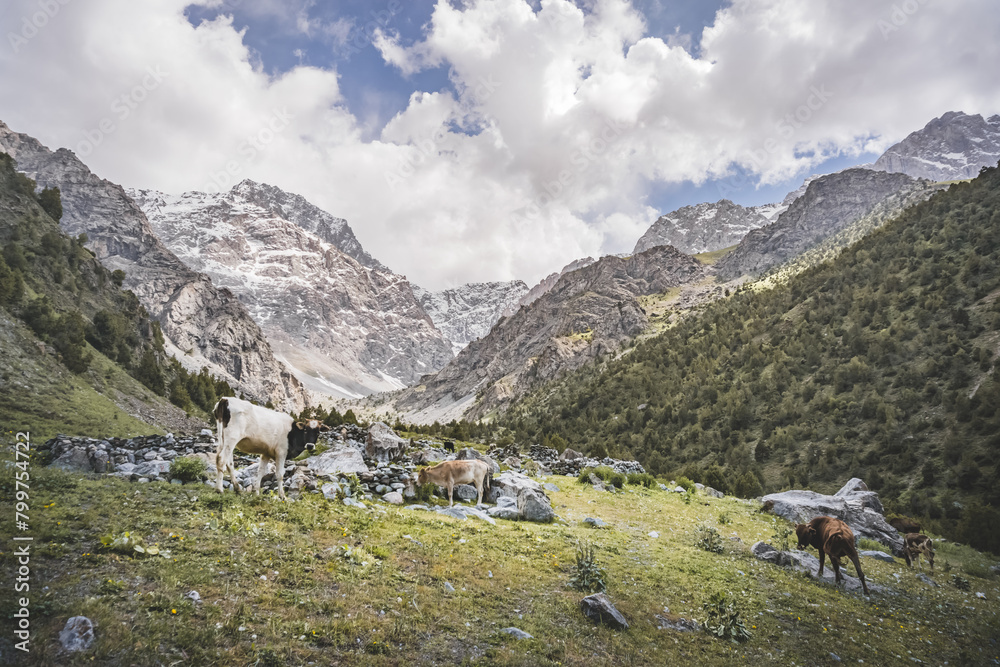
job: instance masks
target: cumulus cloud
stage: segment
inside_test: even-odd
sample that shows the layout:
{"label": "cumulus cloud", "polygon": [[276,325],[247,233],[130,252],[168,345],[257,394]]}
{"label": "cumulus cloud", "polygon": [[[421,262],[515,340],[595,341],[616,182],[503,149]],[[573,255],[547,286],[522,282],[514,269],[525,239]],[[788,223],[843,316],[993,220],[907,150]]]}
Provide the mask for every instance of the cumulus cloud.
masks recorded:
{"label": "cumulus cloud", "polygon": [[[648,201],[657,184],[732,182],[737,169],[769,184],[800,175],[833,156],[879,151],[948,109],[987,114],[1000,110],[994,63],[1000,61],[1000,17],[989,0],[944,3],[921,0],[733,0],[701,35],[650,35],[642,13],[628,0],[595,0],[582,7],[568,0],[471,0],[457,5],[440,0],[420,39],[409,43],[387,29],[373,38],[386,63],[405,76],[444,66],[453,85],[447,90],[414,90],[407,106],[371,138],[345,104],[337,71],[303,65],[275,76],[246,45],[245,34],[226,16],[192,26],[185,17],[190,0],[66,2],[28,39],[20,35],[24,19],[39,11],[39,0],[15,0],[0,11],[9,33],[0,58],[0,119],[54,147],[72,147],[99,174],[122,184],[173,191],[224,188],[247,176],[297,192],[351,223],[362,243],[381,261],[431,289],[468,281],[521,278],[531,282],[580,256],[627,251],[659,213]],[[288,16],[289,29],[343,39],[349,21],[322,24],[309,17],[310,2],[299,2]],[[279,12],[273,0],[257,0],[255,12]]]}

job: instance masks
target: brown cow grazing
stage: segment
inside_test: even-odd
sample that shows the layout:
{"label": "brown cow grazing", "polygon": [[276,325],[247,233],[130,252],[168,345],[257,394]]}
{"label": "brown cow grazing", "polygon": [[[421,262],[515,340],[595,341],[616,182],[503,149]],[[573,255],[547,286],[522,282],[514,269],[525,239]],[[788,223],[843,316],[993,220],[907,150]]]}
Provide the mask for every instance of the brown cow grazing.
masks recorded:
{"label": "brown cow grazing", "polygon": [[933,571],[934,565],[934,554],[932,540],[925,535],[916,533],[909,533],[905,537],[904,555],[909,566],[912,567],[912,559],[917,561],[918,570],[921,569],[919,559],[921,554],[924,554]]}
{"label": "brown cow grazing", "polygon": [[798,548],[803,549],[809,546],[815,547],[819,552],[819,569],[816,576],[822,576],[824,565],[825,556],[829,554],[835,573],[835,580],[838,584],[841,580],[840,567],[840,558],[844,556],[848,557],[854,565],[862,584],[864,595],[870,595],[860,564],[858,555],[855,545],[855,537],[849,526],[841,520],[833,517],[821,516],[814,519],[807,524],[796,524],[796,531],[798,538]]}
{"label": "brown cow grazing", "polygon": [[485,488],[489,488],[491,484],[491,472],[490,467],[486,462],[478,460],[453,460],[444,462],[432,467],[421,469],[418,474],[418,485],[432,483],[447,488],[450,506],[453,506],[453,491],[455,486],[459,484],[474,484],[478,493],[477,504],[481,503]]}
{"label": "brown cow grazing", "polygon": [[898,516],[889,520],[888,523],[892,526],[899,532],[905,535],[911,533],[919,533],[921,529],[921,525],[906,517]]}

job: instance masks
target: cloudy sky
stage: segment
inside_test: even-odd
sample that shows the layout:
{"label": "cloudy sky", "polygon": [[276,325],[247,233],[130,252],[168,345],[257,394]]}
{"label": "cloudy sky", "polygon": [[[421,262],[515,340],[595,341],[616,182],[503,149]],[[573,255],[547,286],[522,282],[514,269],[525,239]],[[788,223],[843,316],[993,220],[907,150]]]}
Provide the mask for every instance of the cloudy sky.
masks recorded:
{"label": "cloudy sky", "polygon": [[7,0],[0,11],[0,120],[51,147],[70,147],[99,175],[127,186],[173,191],[226,189],[246,177],[294,191],[349,222],[369,253],[431,290],[472,281],[522,279],[530,284],[577,257],[628,251],[657,216],[683,205],[728,198],[746,205],[778,200],[806,176],[872,160],[891,144],[948,110],[988,114],[1000,112],[1000,13],[995,0],[343,0]]}

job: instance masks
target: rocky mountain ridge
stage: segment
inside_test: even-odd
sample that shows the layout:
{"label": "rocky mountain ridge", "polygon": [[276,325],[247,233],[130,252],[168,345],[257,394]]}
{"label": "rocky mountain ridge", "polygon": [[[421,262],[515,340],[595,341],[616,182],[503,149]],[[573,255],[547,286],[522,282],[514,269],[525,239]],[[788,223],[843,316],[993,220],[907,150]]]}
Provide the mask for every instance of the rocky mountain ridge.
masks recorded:
{"label": "rocky mountain ridge", "polygon": [[801,253],[867,215],[879,205],[894,197],[902,201],[914,191],[927,189],[931,184],[927,181],[917,181],[906,175],[854,168],[817,178],[809,183],[804,194],[793,201],[789,207],[774,223],[750,232],[733,251],[721,259],[716,268],[721,278],[728,280],[744,275],[756,275]]}
{"label": "rocky mountain ridge", "polygon": [[[354,243],[349,246],[372,266],[367,266],[324,239],[332,238],[350,242],[354,237],[346,223],[335,230],[334,217],[279,189],[244,181],[225,193],[211,194],[196,192],[172,195],[146,190],[129,192],[150,220],[156,234],[187,265],[210,276],[214,283],[234,292],[259,324],[277,353],[306,387],[320,395],[354,398],[374,392],[400,388],[441,367],[453,357],[450,346],[417,301],[407,280],[376,263]],[[324,238],[309,230],[320,230]]]}
{"label": "rocky mountain ridge", "polygon": [[769,224],[770,220],[757,210],[741,206],[726,199],[713,203],[705,203],[683,207],[660,217],[643,235],[635,245],[633,253],[639,253],[659,245],[670,245],[687,254],[695,254],[720,250],[737,244],[751,231]]}
{"label": "rocky mountain ridge", "polygon": [[881,171],[904,173],[912,177],[940,181],[969,179],[976,177],[983,166],[995,166],[1000,159],[1000,114],[985,119],[980,115],[969,115],[962,112],[949,112],[930,122],[923,128],[912,133],[886,151],[871,168]]}
{"label": "rocky mountain ridge", "polygon": [[413,285],[414,293],[421,305],[438,328],[451,343],[456,355],[471,342],[488,334],[496,322],[512,307],[517,306],[529,290],[524,281],[516,280],[505,282],[470,283],[460,287],[432,292]]}
{"label": "rocky mountain ridge", "polygon": [[601,355],[614,351],[620,344],[641,332],[649,322],[638,297],[660,293],[701,278],[706,271],[701,263],[669,246],[662,246],[625,258],[607,256],[588,266],[563,274],[552,288],[536,300],[498,323],[487,336],[473,342],[437,374],[422,378],[420,385],[402,392],[395,400],[396,409],[431,419],[480,418],[504,406],[528,389]]}
{"label": "rocky mountain ridge", "polygon": [[120,186],[98,177],[67,148],[53,152],[28,135],[14,132],[0,121],[0,149],[15,158],[19,169],[35,180],[39,187],[59,187],[64,211],[60,227],[70,235],[87,234],[87,246],[109,270],[124,270],[124,287],[133,291],[151,316],[160,322],[167,350],[189,370],[198,372],[203,366],[249,396],[287,409],[300,410],[305,406],[305,397],[298,382],[276,358],[262,331],[231,292],[216,287],[207,276],[187,267],[157,238],[145,216]]}

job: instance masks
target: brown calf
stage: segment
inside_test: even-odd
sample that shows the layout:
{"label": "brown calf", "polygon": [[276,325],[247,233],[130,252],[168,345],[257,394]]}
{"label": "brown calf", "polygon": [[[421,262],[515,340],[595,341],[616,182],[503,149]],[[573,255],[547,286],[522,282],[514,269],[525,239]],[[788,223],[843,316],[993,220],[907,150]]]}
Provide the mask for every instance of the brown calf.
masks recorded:
{"label": "brown calf", "polygon": [[921,529],[921,525],[906,517],[898,516],[889,520],[888,523],[892,526],[899,532],[905,535],[911,533],[919,533]]}
{"label": "brown calf", "polygon": [[916,533],[909,533],[905,537],[904,555],[908,565],[912,567],[912,559],[917,561],[918,571],[920,568],[919,555],[924,554],[933,571],[934,565],[934,554],[932,540],[925,535]]}
{"label": "brown calf", "polygon": [[432,483],[447,488],[450,506],[453,506],[453,488],[459,484],[474,484],[478,493],[477,504],[482,503],[484,488],[490,488],[490,467],[486,462],[478,460],[454,460],[442,462],[435,466],[421,469],[418,474],[418,485]]}
{"label": "brown calf", "polygon": [[839,519],[833,517],[821,516],[814,519],[807,524],[797,524],[796,529],[799,550],[812,545],[819,551],[819,569],[816,576],[822,576],[824,565],[825,556],[829,554],[835,573],[835,580],[838,584],[841,580],[840,565],[840,558],[844,556],[848,557],[854,565],[862,584],[864,595],[870,595],[860,564],[858,555],[855,545],[855,537],[848,525]]}

